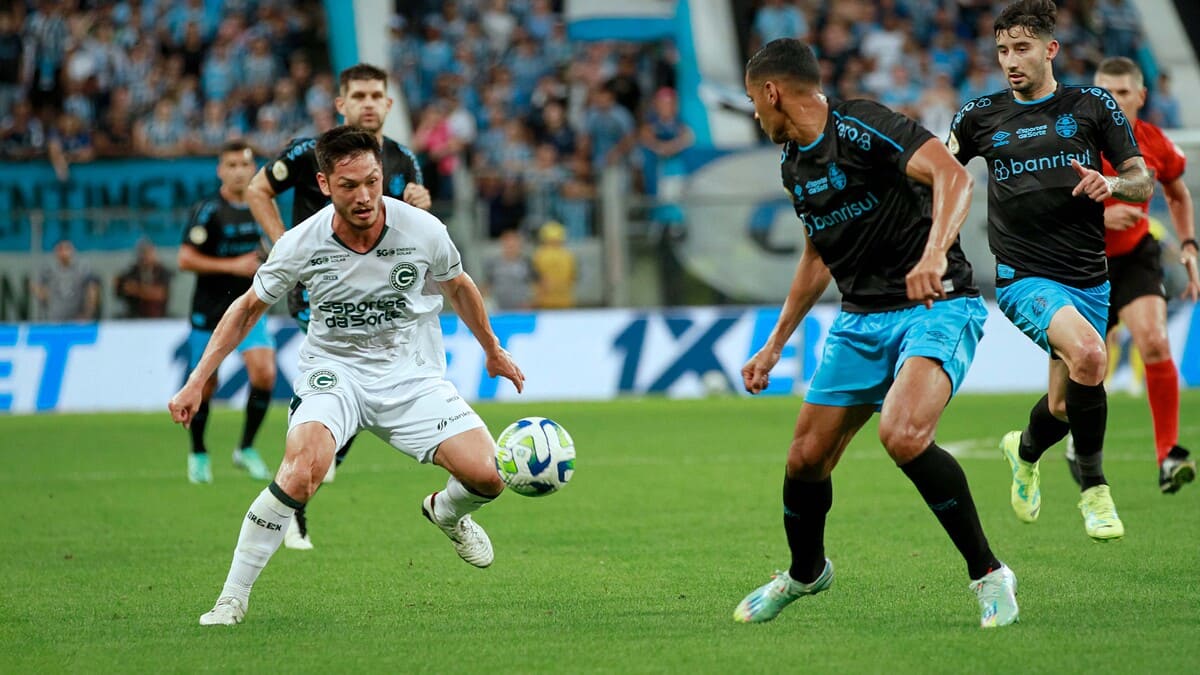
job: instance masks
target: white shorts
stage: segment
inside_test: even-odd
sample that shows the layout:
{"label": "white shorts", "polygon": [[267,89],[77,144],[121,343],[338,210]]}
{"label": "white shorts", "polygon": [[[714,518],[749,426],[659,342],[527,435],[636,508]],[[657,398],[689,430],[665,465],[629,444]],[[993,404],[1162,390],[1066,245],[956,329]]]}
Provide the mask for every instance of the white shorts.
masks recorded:
{"label": "white shorts", "polygon": [[305,422],[317,422],[327,427],[334,436],[335,448],[340,448],[362,429],[368,430],[398,450],[422,463],[430,463],[440,442],[460,433],[485,426],[482,420],[460,395],[453,384],[441,378],[426,378],[388,383],[367,383],[349,375],[350,371],[336,366],[322,365],[302,374],[293,384],[295,395],[289,411],[289,430]]}

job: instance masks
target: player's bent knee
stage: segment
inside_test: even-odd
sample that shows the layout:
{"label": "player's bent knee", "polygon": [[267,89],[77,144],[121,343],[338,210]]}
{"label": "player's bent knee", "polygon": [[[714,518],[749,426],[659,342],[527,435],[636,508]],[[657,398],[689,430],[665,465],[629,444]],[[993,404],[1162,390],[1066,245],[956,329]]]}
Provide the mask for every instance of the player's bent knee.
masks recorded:
{"label": "player's bent knee", "polygon": [[805,439],[795,439],[789,450],[786,467],[786,474],[789,479],[807,481],[820,481],[828,477],[832,470],[832,463],[829,458],[830,452],[824,451]]}
{"label": "player's bent knee", "polygon": [[913,459],[926,449],[932,441],[932,433],[928,429],[912,424],[900,423],[898,424],[881,424],[879,431],[880,440],[890,456],[900,465]]}
{"label": "player's bent knee", "polygon": [[1088,341],[1078,346],[1072,356],[1070,378],[1080,383],[1089,386],[1102,383],[1107,373],[1107,355],[1104,344],[1098,340]]}
{"label": "player's bent knee", "polygon": [[1157,331],[1141,340],[1138,346],[1144,362],[1149,364],[1156,363],[1168,360],[1172,358],[1169,342],[1166,335]]}

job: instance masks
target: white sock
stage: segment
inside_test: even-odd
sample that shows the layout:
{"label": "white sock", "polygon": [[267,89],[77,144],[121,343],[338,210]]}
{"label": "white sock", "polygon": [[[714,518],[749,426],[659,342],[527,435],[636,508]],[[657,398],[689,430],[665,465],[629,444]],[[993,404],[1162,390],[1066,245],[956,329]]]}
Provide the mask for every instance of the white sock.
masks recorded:
{"label": "white sock", "polygon": [[269,487],[262,491],[251,505],[243,522],[229,572],[220,597],[230,596],[235,597],[247,604],[251,588],[270,558],[282,543],[295,509],[284,504],[271,491]]}
{"label": "white sock", "polygon": [[454,476],[449,477],[445,490],[439,492],[434,500],[434,516],[441,524],[448,525],[456,523],[464,516],[477,510],[484,505],[493,501],[494,497],[484,497],[470,491]]}

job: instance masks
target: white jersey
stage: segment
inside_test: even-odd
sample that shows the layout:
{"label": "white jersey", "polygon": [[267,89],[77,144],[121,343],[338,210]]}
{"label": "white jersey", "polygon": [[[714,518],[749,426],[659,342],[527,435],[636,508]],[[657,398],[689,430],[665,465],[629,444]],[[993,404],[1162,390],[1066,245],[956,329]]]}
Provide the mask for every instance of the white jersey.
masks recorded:
{"label": "white jersey", "polygon": [[367,253],[358,253],[345,246],[333,232],[334,207],[330,204],[285,234],[276,242],[267,261],[257,270],[252,286],[261,301],[271,304],[283,299],[298,282],[308,290],[311,312],[308,334],[300,350],[300,369],[303,373],[331,360],[373,382],[445,376],[445,356],[439,319],[444,300],[435,285],[427,290],[427,278],[445,282],[463,273],[460,255],[442,222],[427,212],[384,195],[385,225],[380,239]]}

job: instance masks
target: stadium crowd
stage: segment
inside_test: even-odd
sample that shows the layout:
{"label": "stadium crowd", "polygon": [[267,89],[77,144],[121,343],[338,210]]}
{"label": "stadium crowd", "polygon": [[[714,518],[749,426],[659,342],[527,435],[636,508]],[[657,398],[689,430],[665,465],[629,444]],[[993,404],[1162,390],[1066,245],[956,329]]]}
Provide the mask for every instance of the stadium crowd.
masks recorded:
{"label": "stadium crowd", "polygon": [[[68,180],[70,164],[104,157],[210,155],[229,137],[245,137],[263,158],[276,155],[291,137],[316,135],[334,125],[335,78],[328,65],[324,10],[317,0],[119,0],[29,0],[0,11],[0,159],[50,158],[61,180]],[[424,163],[426,181],[437,201],[452,198],[455,171],[469,169],[492,236],[516,227],[531,232],[549,219],[562,223],[571,241],[591,234],[598,174],[608,165],[630,168],[635,190],[655,186],[641,171],[683,151],[691,139],[679,117],[674,88],[676,52],[671,43],[573,42],[568,38],[560,0],[398,0],[390,20],[392,89],[401,93],[414,130],[410,143]],[[746,55],[772,39],[792,36],[812,43],[817,51],[828,93],[843,98],[870,97],[909,115],[943,138],[961,101],[1007,86],[995,62],[991,21],[997,4],[988,0],[749,0],[734,3]],[[1140,18],[1131,0],[1061,0],[1057,34],[1065,49],[1056,67],[1064,83],[1088,83],[1101,56],[1123,55],[1146,61]],[[1146,119],[1168,128],[1179,126],[1179,108],[1164,74],[1152,84]]]}

